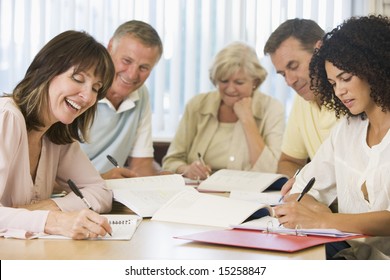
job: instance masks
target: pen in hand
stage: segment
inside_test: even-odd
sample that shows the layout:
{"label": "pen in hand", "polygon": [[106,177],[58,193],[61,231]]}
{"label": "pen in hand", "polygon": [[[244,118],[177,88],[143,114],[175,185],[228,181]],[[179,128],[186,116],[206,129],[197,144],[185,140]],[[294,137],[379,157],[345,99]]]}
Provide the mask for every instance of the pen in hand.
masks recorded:
{"label": "pen in hand", "polygon": [[120,168],[119,164],[118,163],[111,155],[107,155],[108,160],[112,163],[115,167]]}
{"label": "pen in hand", "polygon": [[302,199],[305,194],[310,191],[310,190],[314,184],[315,180],[315,177],[311,178],[311,179],[305,187],[297,199],[298,202]]}
{"label": "pen in hand", "polygon": [[[79,197],[82,199],[85,204],[90,210],[94,211],[92,207],[89,202],[85,199],[81,192],[74,182],[70,179],[67,182],[72,191]],[[112,235],[112,234],[108,232],[107,232],[111,237]]]}
{"label": "pen in hand", "polygon": [[200,153],[198,152],[197,156],[198,155],[199,162],[200,161],[203,166],[207,166],[206,165]]}
{"label": "pen in hand", "polygon": [[[207,167],[203,159],[203,158],[199,152],[197,153],[198,157],[198,158],[201,163],[204,167]],[[207,177],[209,177],[209,173],[207,173]]]}
{"label": "pen in hand", "polygon": [[90,210],[94,211],[92,207],[89,202],[85,199],[81,192],[76,185],[70,178],[67,182],[72,191],[80,198],[82,199],[85,204]]}
{"label": "pen in hand", "polygon": [[[292,178],[294,178],[295,179],[298,174],[299,173],[301,169],[297,169],[295,173]],[[278,202],[280,202],[278,203],[282,202],[285,196],[284,194],[283,196],[281,196]]]}

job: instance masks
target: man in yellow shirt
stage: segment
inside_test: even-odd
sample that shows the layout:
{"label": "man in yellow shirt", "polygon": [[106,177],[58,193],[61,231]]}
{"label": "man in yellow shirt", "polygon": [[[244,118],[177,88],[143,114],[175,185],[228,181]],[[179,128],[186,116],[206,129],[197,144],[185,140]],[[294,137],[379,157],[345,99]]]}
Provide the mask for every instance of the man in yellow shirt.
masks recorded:
{"label": "man in yellow shirt", "polygon": [[309,64],[315,49],[320,46],[324,32],[315,21],[304,19],[290,19],[281,24],[270,36],[265,45],[264,50],[264,54],[269,55],[277,73],[281,74],[285,79],[286,83],[298,93],[294,100],[287,124],[286,130],[283,138],[282,153],[278,163],[278,167],[277,172],[292,177],[296,171],[302,168],[314,155],[322,143],[328,136],[331,129],[337,121],[334,112],[329,110],[322,106],[319,97],[314,94],[310,89]]}

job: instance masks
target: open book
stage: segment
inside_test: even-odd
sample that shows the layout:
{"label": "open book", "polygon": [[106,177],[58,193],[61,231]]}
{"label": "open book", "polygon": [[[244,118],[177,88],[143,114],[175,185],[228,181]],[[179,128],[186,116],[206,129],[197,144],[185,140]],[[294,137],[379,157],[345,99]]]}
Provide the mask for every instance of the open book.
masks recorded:
{"label": "open book", "polygon": [[281,203],[281,196],[280,191],[274,191],[260,192],[250,191],[232,190],[230,193],[229,197],[237,199],[253,201],[259,203],[268,204],[272,206],[273,206],[277,205]]}
{"label": "open book", "polygon": [[200,183],[198,187],[198,191],[212,191],[229,192],[233,190],[252,191],[261,192],[267,189],[270,190],[279,190],[287,180],[287,177],[281,174],[269,173],[250,171],[235,170],[221,169],[212,174],[210,177]]}
{"label": "open book", "polygon": [[138,215],[142,217],[152,217],[155,212],[172,197],[176,194],[184,190],[191,189],[194,187],[186,186],[182,176],[177,174],[169,175],[154,176],[131,178],[106,180],[107,186],[112,189],[114,196],[114,200],[118,201],[126,206]]}
{"label": "open book", "polygon": [[273,214],[272,208],[268,205],[255,202],[231,198],[214,194],[202,193],[192,188],[188,190],[178,193],[165,204],[153,215],[152,220],[171,222],[183,223],[209,226],[224,227],[228,228],[231,224],[239,224],[247,220],[249,217],[259,215],[261,216]]}

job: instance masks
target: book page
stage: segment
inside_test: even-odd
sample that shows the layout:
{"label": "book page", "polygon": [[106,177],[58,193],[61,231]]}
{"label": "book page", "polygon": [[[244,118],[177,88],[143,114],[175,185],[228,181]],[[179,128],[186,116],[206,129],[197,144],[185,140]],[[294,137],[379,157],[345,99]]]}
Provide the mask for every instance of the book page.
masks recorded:
{"label": "book page", "polygon": [[245,200],[254,201],[260,203],[267,204],[273,206],[280,204],[281,195],[279,191],[267,192],[258,192],[250,191],[232,190],[230,193],[230,198],[240,199]]}
{"label": "book page", "polygon": [[138,215],[142,217],[152,217],[155,212],[174,195],[183,190],[194,187],[184,185],[186,184],[182,176],[177,174],[173,174],[171,175],[151,176],[143,177],[119,179],[106,180],[107,186],[112,189],[115,200],[123,204],[133,211]]}
{"label": "book page", "polygon": [[235,170],[221,169],[213,174],[208,178],[200,183],[198,189],[200,191],[206,190],[213,191],[222,191],[229,192],[233,190],[253,191],[262,192],[280,178],[284,178],[284,176],[280,174],[268,173],[249,171]]}
{"label": "book page", "polygon": [[193,189],[190,191],[184,191],[179,193],[164,205],[153,215],[152,220],[172,222],[192,224],[221,227],[228,227],[232,224],[237,224],[241,223],[258,210],[264,208],[268,208],[268,206],[250,201],[239,200],[221,196],[197,192],[197,191]]}

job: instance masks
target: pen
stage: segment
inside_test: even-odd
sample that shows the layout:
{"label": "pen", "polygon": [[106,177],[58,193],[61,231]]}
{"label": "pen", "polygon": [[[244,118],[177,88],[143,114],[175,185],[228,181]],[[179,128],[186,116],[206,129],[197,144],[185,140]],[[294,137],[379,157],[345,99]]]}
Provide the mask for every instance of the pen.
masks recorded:
{"label": "pen", "polygon": [[202,165],[205,166],[206,166],[206,165],[200,153],[198,151],[198,158]]}
{"label": "pen", "polygon": [[108,160],[112,163],[115,167],[120,168],[119,164],[118,163],[111,155],[107,155]]}
{"label": "pen", "polygon": [[[90,210],[94,211],[92,207],[89,202],[85,199],[81,192],[74,182],[70,179],[67,182],[72,191],[79,197],[81,198],[86,205]],[[108,232],[107,232],[111,237],[112,235],[112,234]]]}
{"label": "pen", "polygon": [[[203,159],[203,158],[199,152],[196,154],[198,154],[198,158],[201,163],[204,167],[207,167]],[[209,177],[209,173],[207,173],[207,179]]]}
{"label": "pen", "polygon": [[311,178],[311,179],[305,187],[297,199],[298,203],[309,190],[310,192],[310,190],[314,184],[315,180],[315,177]]}
{"label": "pen", "polygon": [[81,192],[76,185],[70,178],[67,182],[72,191],[79,197],[82,199],[85,204],[90,210],[94,211],[92,207],[89,203],[84,197]]}
{"label": "pen", "polygon": [[[292,178],[296,178],[296,177],[300,171],[302,169],[297,169],[295,173]],[[285,196],[284,195],[280,197],[282,198],[279,199],[279,204],[282,200],[283,202],[283,200]]]}

